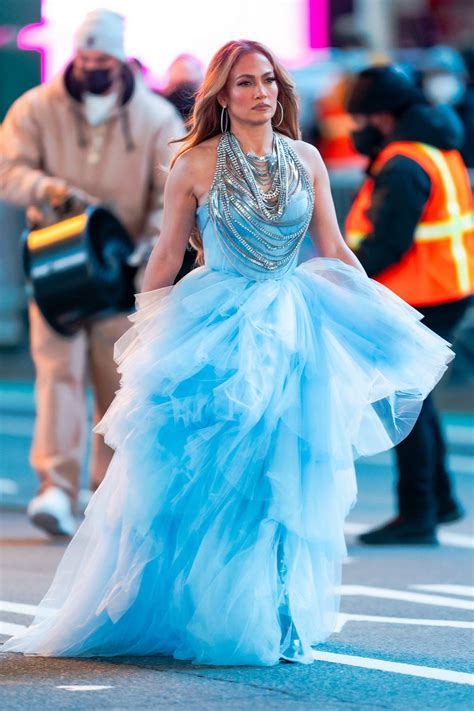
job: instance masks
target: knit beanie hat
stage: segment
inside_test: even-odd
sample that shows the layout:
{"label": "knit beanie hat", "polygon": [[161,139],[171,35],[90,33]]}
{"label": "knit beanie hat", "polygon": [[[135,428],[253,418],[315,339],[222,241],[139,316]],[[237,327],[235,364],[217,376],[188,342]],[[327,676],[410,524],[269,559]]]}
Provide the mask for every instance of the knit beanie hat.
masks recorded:
{"label": "knit beanie hat", "polygon": [[346,102],[347,111],[352,114],[370,114],[380,112],[395,112],[405,109],[414,104],[423,102],[423,97],[415,85],[405,73],[394,65],[386,65],[382,66],[374,66],[364,70],[356,76],[349,92]]}
{"label": "knit beanie hat", "polygon": [[124,46],[124,18],[119,14],[106,9],[99,9],[88,13],[82,23],[77,30],[75,34],[75,49],[89,49],[99,51],[114,57],[122,62],[126,60],[126,56]]}

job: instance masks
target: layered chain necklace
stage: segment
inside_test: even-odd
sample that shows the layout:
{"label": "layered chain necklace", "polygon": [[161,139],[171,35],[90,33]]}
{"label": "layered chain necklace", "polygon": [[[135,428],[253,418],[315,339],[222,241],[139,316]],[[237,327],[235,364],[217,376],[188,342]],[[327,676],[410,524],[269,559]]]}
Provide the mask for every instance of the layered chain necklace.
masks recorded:
{"label": "layered chain necklace", "polygon": [[244,155],[247,160],[254,176],[257,187],[264,205],[274,207],[280,191],[280,177],[277,171],[278,167],[278,160],[274,150],[270,155],[258,156],[253,153],[248,153]]}
{"label": "layered chain necklace", "polygon": [[280,219],[286,208],[290,186],[289,182],[291,178],[289,144],[274,133],[273,140],[273,150],[272,154],[260,158],[254,154],[245,154],[242,149],[236,137],[230,132],[226,132],[222,137],[217,152],[218,156],[217,171],[221,172],[224,167],[232,177],[231,181],[225,181],[232,194],[232,183],[237,183],[244,187],[244,194],[265,220],[276,221]]}
{"label": "layered chain necklace", "polygon": [[[313,188],[309,177],[289,142],[274,132],[272,154],[262,157],[244,153],[236,137],[231,132],[225,132],[218,143],[216,169],[209,197],[210,215],[215,224],[217,237],[229,257],[242,273],[256,270],[279,273],[292,261],[308,228],[313,206]],[[287,213],[289,200],[299,191],[305,191],[308,200],[303,214]]]}

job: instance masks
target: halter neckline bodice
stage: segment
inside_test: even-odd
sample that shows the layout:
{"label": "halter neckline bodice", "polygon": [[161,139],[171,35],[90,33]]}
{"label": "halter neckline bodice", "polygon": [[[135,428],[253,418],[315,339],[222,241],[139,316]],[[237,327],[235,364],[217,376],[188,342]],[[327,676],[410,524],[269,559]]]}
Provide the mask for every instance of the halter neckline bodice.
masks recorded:
{"label": "halter neckline bodice", "polygon": [[[274,145],[278,163],[274,185],[268,193],[261,191],[246,157],[233,134],[222,134],[217,149],[216,169],[207,201],[198,208],[198,217],[203,213],[202,208],[207,206],[209,219],[212,224],[215,238],[227,259],[239,273],[254,279],[281,278],[295,265],[300,246],[309,226],[313,207],[313,189],[311,181],[298,156],[288,141],[278,134],[274,134]],[[300,192],[305,199],[293,200]]]}

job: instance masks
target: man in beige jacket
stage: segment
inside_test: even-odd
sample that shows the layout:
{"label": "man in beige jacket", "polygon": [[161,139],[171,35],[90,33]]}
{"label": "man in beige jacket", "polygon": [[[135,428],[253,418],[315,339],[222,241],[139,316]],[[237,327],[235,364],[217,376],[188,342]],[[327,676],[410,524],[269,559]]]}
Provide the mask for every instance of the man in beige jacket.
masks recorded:
{"label": "man in beige jacket", "polygon": [[[148,239],[159,235],[164,185],[171,152],[168,141],[183,134],[183,124],[174,108],[165,100],[149,91],[141,81],[135,79],[126,62],[123,39],[123,17],[107,10],[98,10],[88,14],[76,34],[74,59],[61,76],[20,96],[8,112],[0,133],[0,197],[14,204],[27,207],[37,216],[41,214],[41,205],[60,206],[70,195],[106,204],[122,221],[137,244],[137,253]],[[100,419],[111,402],[119,382],[112,356],[114,343],[130,325],[124,315],[97,321],[72,338],[61,337],[48,326],[34,302],[30,304],[31,350],[36,369],[37,416],[30,462],[40,478],[40,493],[30,502],[28,513],[33,523],[54,535],[72,535],[75,527],[73,513],[77,497],[86,426],[85,376],[88,368],[94,394],[95,420]],[[99,436],[93,435],[90,481],[92,490],[102,481],[112,453]]]}

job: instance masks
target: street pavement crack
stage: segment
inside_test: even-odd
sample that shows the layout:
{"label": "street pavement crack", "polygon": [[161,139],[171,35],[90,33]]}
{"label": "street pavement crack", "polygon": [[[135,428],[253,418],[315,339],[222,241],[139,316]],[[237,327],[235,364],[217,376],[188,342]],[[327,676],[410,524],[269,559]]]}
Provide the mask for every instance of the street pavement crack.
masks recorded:
{"label": "street pavement crack", "polygon": [[150,667],[157,671],[164,671],[186,676],[232,684],[253,688],[262,691],[267,691],[275,694],[276,695],[280,695],[297,700],[301,700],[300,695],[289,692],[288,691],[276,688],[263,686],[255,683],[217,677],[210,674],[202,674],[195,672],[186,670],[164,669]]}

